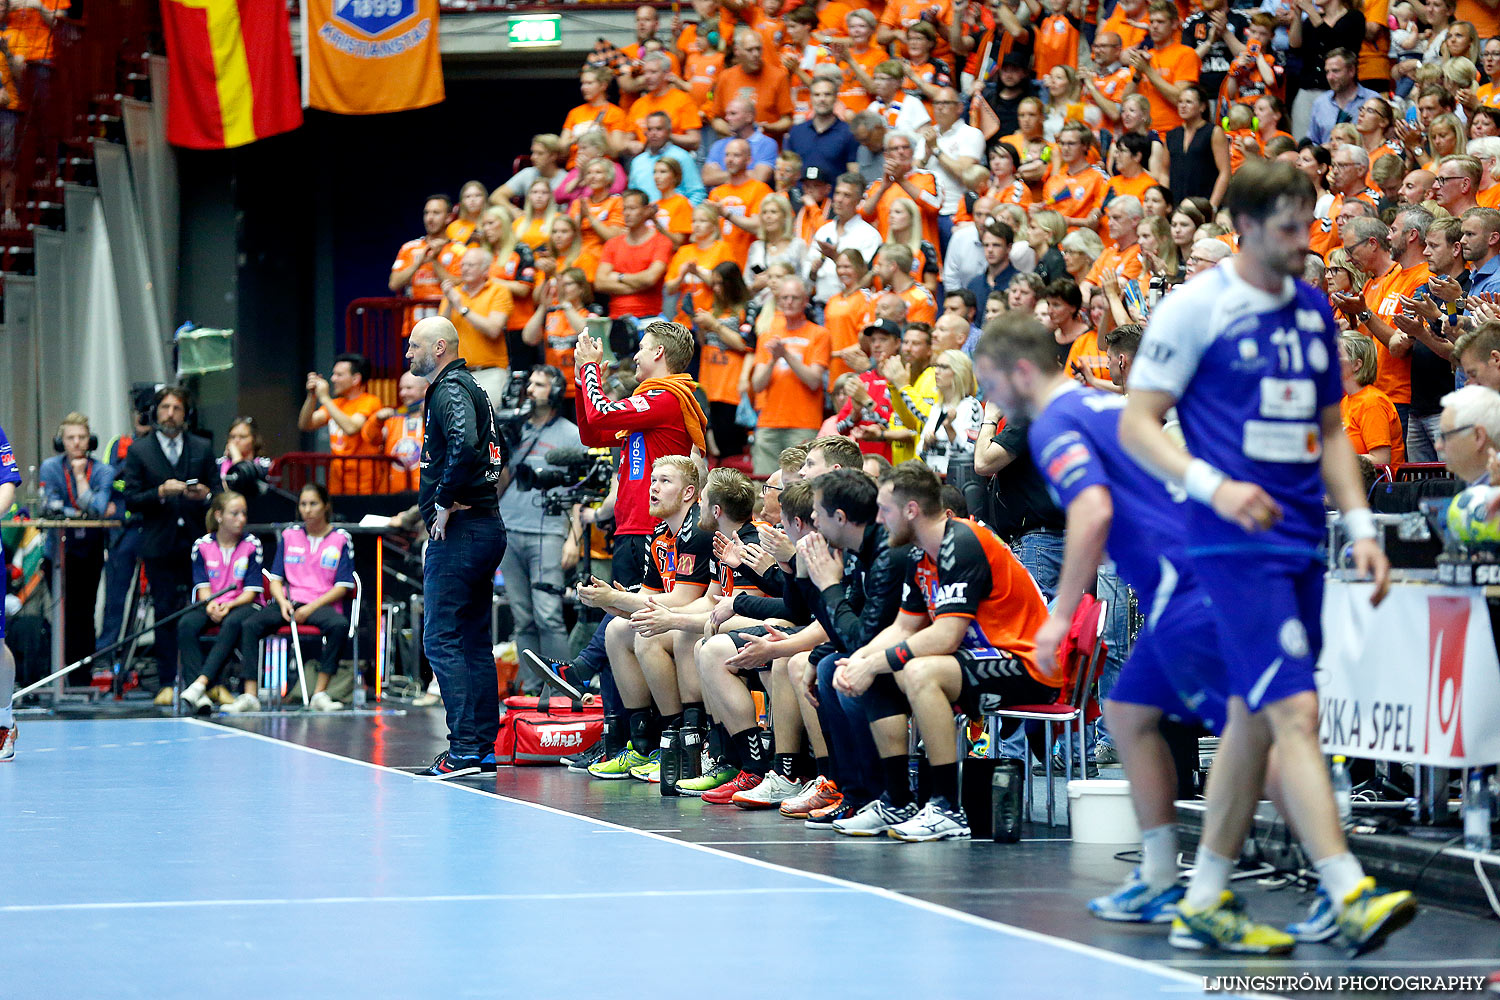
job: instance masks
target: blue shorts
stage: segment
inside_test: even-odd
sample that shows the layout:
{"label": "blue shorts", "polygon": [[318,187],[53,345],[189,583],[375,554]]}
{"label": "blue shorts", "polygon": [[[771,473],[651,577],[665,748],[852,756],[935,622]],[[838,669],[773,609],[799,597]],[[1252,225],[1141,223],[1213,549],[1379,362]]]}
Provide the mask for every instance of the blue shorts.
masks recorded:
{"label": "blue shorts", "polygon": [[1222,730],[1226,715],[1225,673],[1211,603],[1195,582],[1164,579],[1132,652],[1108,696],[1108,700],[1157,708],[1172,720],[1187,724],[1200,723],[1217,734]]}
{"label": "blue shorts", "polygon": [[1242,561],[1220,556],[1192,560],[1197,580],[1212,603],[1227,680],[1227,695],[1243,699],[1250,712],[1259,712],[1264,706],[1302,693],[1316,691],[1315,670],[1322,644],[1321,615],[1325,570],[1315,558],[1279,557],[1251,557]]}

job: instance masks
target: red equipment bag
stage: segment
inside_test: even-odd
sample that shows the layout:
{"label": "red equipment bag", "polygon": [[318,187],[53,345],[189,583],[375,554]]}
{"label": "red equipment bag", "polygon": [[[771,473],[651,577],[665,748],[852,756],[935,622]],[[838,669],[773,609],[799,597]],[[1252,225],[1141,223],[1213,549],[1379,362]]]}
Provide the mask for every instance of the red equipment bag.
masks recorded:
{"label": "red equipment bag", "polygon": [[502,765],[558,764],[562,757],[583,753],[602,738],[604,720],[602,703],[584,705],[568,697],[550,697],[542,708],[537,697],[514,696],[504,699],[505,708],[495,746],[496,762]]}

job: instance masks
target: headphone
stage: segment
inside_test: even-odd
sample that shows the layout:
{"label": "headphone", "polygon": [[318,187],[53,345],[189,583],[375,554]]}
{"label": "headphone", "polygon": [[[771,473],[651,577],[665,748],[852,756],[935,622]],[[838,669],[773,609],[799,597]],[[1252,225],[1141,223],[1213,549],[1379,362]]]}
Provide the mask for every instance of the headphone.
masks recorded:
{"label": "headphone", "polygon": [[[52,442],[54,452],[61,454],[65,452],[65,449],[62,436],[62,430],[64,426],[77,426],[77,424],[61,424]],[[88,445],[88,452],[91,453],[98,450],[99,444],[99,439],[97,435],[91,431],[89,436]],[[89,425],[85,422],[83,426],[87,427]]]}
{"label": "headphone", "polygon": [[159,387],[153,395],[149,417],[149,422],[153,429],[159,428],[158,415],[161,402],[169,395],[177,396],[183,403],[185,412],[184,428],[189,430],[196,426],[196,410],[191,393],[182,385],[164,385]]}
{"label": "headphone", "polygon": [[555,366],[547,364],[535,365],[531,370],[531,374],[542,373],[549,377],[551,386],[548,401],[549,408],[556,414],[566,393],[566,380],[560,369]]}

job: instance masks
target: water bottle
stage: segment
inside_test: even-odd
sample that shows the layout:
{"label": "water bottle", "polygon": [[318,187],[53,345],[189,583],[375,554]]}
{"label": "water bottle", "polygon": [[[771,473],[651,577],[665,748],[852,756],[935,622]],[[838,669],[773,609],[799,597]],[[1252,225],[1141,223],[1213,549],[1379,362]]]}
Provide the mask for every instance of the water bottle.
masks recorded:
{"label": "water bottle", "polygon": [[1022,762],[1013,758],[1004,758],[997,761],[992,778],[992,838],[995,842],[1014,843],[1020,839],[1023,804],[1023,775]]}
{"label": "water bottle", "polygon": [[1477,767],[1470,770],[1466,781],[1463,802],[1463,817],[1464,845],[1466,849],[1478,852],[1489,852],[1491,847],[1492,798],[1489,783],[1483,769]]}
{"label": "water bottle", "polygon": [[1346,759],[1343,755],[1334,755],[1332,759],[1332,787],[1341,826],[1348,826],[1352,821],[1353,816],[1352,803],[1352,783]]}

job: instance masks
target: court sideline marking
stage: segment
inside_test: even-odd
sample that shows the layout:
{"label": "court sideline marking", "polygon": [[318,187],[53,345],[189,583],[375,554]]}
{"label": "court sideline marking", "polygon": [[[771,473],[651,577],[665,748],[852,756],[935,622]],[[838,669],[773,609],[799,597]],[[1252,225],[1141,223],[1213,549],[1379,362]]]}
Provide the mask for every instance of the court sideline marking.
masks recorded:
{"label": "court sideline marking", "polygon": [[848,890],[863,892],[937,915],[1035,943],[1048,945],[1161,977],[1202,988],[1202,978],[1166,966],[1092,946],[988,919],[886,889],[816,872],[809,872],[633,828],[537,803],[448,781],[437,782],[419,777],[414,773],[251,732],[193,718],[170,720],[232,733],[278,746],[405,777],[421,784],[440,784],[446,787],[654,840],[783,874],[803,877]]}

